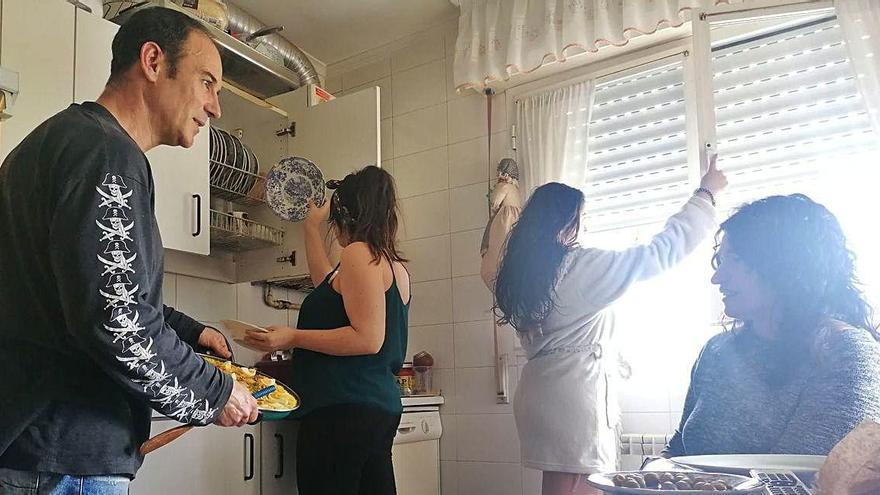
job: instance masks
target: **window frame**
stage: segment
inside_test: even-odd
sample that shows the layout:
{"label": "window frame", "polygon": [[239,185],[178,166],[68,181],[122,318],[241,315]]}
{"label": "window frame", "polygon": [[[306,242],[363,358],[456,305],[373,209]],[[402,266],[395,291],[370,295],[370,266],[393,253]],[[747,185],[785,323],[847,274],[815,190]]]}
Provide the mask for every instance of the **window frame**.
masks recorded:
{"label": "window frame", "polygon": [[[705,170],[707,151],[716,147],[716,125],[711,56],[712,56],[710,26],[711,22],[739,19],[749,16],[764,17],[768,16],[803,13],[818,10],[833,9],[833,3],[828,0],[754,0],[748,3],[721,5],[706,9],[695,9],[691,11],[690,31],[678,38],[661,41],[653,45],[633,47],[609,47],[605,50],[620,50],[620,54],[566,71],[511,87],[506,90],[507,115],[513,116],[517,115],[516,107],[519,100],[537,94],[591,79],[595,80],[669,58],[683,56],[684,74],[685,114],[687,135],[688,181],[696,189]],[[515,144],[517,138],[516,118],[512,117],[510,132]],[[514,158],[519,160],[518,152],[514,147]]]}

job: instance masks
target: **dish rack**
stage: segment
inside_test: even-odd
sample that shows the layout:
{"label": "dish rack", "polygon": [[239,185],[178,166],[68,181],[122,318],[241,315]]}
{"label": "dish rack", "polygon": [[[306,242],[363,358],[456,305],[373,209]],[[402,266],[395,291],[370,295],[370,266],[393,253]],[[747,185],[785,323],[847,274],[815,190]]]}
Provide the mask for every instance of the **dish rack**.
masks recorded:
{"label": "dish rack", "polygon": [[249,187],[247,192],[235,191],[223,186],[223,181],[219,180],[212,180],[210,186],[212,194],[215,197],[242,205],[249,206],[257,206],[265,204],[265,185],[266,181],[265,177],[254,173],[237,168],[215,160],[211,159],[210,164],[211,169],[215,171],[215,177],[221,178],[228,176],[241,176],[246,178],[245,182],[253,185]]}
{"label": "dish rack", "polygon": [[211,209],[210,213],[211,245],[219,249],[237,252],[283,245],[284,231],[247,219],[235,216],[231,214]]}

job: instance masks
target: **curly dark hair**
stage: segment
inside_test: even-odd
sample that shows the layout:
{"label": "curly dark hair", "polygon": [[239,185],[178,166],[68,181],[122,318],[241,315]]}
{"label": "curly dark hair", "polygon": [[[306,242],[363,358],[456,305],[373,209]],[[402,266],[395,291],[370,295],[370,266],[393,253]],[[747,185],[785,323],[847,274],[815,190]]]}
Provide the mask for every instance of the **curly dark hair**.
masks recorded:
{"label": "curly dark hair", "polygon": [[495,285],[496,304],[494,309],[500,324],[509,324],[521,332],[537,328],[554,308],[554,289],[560,275],[559,269],[564,257],[571,248],[571,244],[564,239],[564,235],[573,228],[577,228],[585,197],[580,190],[558,183],[548,183],[536,189],[524,208],[519,219],[512,229],[505,246]]}
{"label": "curly dark hair", "polygon": [[349,242],[366,242],[376,264],[382,257],[390,261],[406,262],[397,248],[398,206],[394,180],[388,172],[374,165],[370,165],[348,175],[342,181],[328,181],[328,187],[335,189],[331,198],[329,221],[339,233],[345,235]]}
{"label": "curly dark hair", "polygon": [[[818,331],[821,321],[826,318],[834,318],[855,327],[866,329],[878,338],[877,330],[872,321],[873,311],[860,290],[854,267],[854,254],[848,249],[846,239],[838,220],[826,207],[800,193],[786,196],[771,196],[740,206],[732,216],[722,223],[716,235],[715,254],[712,259],[713,267],[717,267],[718,249],[722,235],[729,248],[774,291],[779,301],[783,335],[791,342],[809,342],[808,333]],[[744,322],[734,322],[733,329],[746,327]]]}

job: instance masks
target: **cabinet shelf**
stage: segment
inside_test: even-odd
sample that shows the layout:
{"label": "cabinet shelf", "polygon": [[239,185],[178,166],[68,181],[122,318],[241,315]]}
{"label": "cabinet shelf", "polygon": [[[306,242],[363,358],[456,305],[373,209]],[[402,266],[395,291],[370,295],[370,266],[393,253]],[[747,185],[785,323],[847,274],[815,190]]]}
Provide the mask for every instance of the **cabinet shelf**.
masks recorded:
{"label": "cabinet shelf", "polygon": [[211,209],[210,214],[211,238],[211,247],[227,251],[238,252],[283,245],[284,231],[244,218],[239,218],[228,213]]}
{"label": "cabinet shelf", "polygon": [[197,18],[189,11],[177,5],[170,0],[151,0],[137,3],[126,9],[126,2],[117,2],[124,6],[111,20],[116,23],[121,24],[137,11],[153,7],[160,7],[172,9],[182,12],[203,24],[209,32],[219,49],[223,64],[224,80],[256,96],[263,99],[293,91],[301,86],[300,79],[298,75],[286,67],[265,56],[245,43],[212,25]]}

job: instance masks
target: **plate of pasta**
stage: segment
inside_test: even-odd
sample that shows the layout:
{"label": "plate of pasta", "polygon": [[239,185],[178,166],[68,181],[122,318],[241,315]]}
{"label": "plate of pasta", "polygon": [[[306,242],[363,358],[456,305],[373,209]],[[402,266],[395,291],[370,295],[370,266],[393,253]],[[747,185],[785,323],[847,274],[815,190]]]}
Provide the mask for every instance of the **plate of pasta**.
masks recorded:
{"label": "plate of pasta", "polygon": [[300,401],[295,392],[286,385],[260,372],[254,368],[247,367],[218,357],[200,354],[206,361],[232,377],[236,381],[246,386],[251,393],[259,391],[273,385],[276,387],[275,391],[256,400],[263,420],[281,419],[287,416],[299,407]]}

